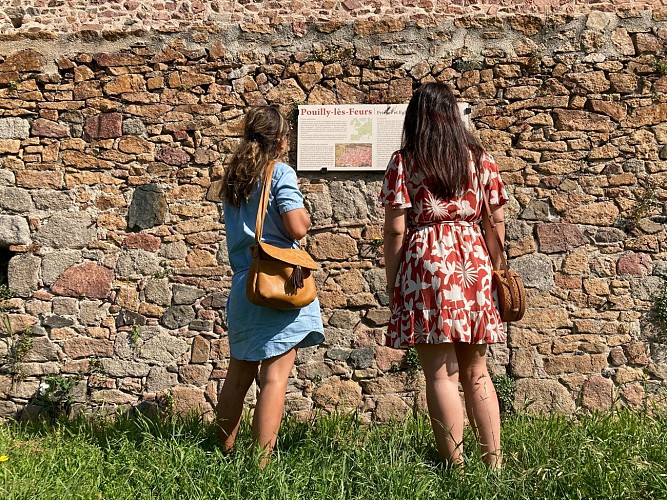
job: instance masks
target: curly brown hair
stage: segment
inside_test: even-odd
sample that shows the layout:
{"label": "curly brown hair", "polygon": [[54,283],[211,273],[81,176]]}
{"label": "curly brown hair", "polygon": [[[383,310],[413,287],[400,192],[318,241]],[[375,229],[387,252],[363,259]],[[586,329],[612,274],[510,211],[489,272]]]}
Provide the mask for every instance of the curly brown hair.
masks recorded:
{"label": "curly brown hair", "polygon": [[245,118],[243,137],[223,175],[222,199],[233,206],[239,207],[243,201],[247,201],[251,193],[264,173],[269,162],[278,158],[281,153],[281,142],[289,134],[289,123],[276,106],[263,106],[251,108]]}

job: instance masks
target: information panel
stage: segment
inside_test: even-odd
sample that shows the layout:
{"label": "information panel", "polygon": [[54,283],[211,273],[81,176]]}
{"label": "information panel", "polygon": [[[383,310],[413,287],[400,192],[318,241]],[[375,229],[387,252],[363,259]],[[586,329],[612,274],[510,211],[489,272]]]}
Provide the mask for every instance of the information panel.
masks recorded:
{"label": "information panel", "polygon": [[[346,171],[369,170],[384,171],[393,152],[401,147],[402,130],[407,104],[357,104],[353,105],[298,105],[298,124],[297,169],[301,171]],[[468,103],[458,103],[466,126],[469,112]]]}

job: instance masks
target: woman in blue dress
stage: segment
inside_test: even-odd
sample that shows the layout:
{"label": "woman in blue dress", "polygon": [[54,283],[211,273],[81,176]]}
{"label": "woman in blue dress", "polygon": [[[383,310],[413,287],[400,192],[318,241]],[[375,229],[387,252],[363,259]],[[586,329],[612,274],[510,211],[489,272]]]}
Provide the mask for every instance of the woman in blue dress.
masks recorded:
{"label": "woman in blue dress", "polygon": [[[253,440],[265,453],[265,464],[275,444],[282,417],[288,380],[298,348],[317,345],[325,340],[318,299],[303,308],[285,311],[254,305],[248,301],[245,290],[247,273],[252,259],[250,248],[254,243],[254,229],[261,191],[261,183],[268,164],[282,155],[288,148],[289,124],[276,107],[265,106],[251,109],[246,115],[243,138],[225,171],[222,196],[229,259],[234,274],[227,304],[228,335],[231,355],[227,375],[220,393],[216,413],[220,439],[225,453],[232,450],[242,414],[244,398],[258,371],[260,392],[256,403],[252,425]],[[311,225],[309,216],[304,206],[295,171],[284,163],[276,162],[273,173],[268,206],[263,232],[263,240],[273,245],[285,248],[298,248],[298,241],[305,236]]]}

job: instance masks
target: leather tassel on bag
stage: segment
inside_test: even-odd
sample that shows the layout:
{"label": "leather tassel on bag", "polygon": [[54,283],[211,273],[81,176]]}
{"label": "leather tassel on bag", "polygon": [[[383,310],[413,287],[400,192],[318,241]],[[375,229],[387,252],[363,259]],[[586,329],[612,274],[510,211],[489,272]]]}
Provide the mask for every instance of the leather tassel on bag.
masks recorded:
{"label": "leather tassel on bag", "polygon": [[301,266],[295,266],[290,278],[290,282],[294,290],[300,289],[304,287],[304,283],[303,280],[304,276],[303,271]]}

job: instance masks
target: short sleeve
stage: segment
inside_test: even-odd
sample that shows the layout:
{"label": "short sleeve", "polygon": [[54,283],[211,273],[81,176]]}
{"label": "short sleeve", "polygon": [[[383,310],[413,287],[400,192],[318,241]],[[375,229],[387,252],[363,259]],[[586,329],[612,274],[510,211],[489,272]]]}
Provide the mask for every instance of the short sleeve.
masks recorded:
{"label": "short sleeve", "polygon": [[[303,196],[298,187],[296,172],[290,167],[286,165],[280,165],[283,167],[276,174],[274,178],[273,193],[275,202],[280,214],[300,208],[304,208]],[[277,169],[279,164],[275,164]]]}
{"label": "short sleeve", "polygon": [[484,152],[481,157],[482,169],[482,183],[487,194],[490,206],[501,206],[507,203],[509,199],[505,186],[501,178],[496,162],[488,153]]}
{"label": "short sleeve", "polygon": [[406,183],[402,158],[400,152],[395,152],[392,156],[389,162],[384,176],[382,188],[380,194],[380,200],[383,205],[388,205],[398,209],[406,209],[412,206]]}

